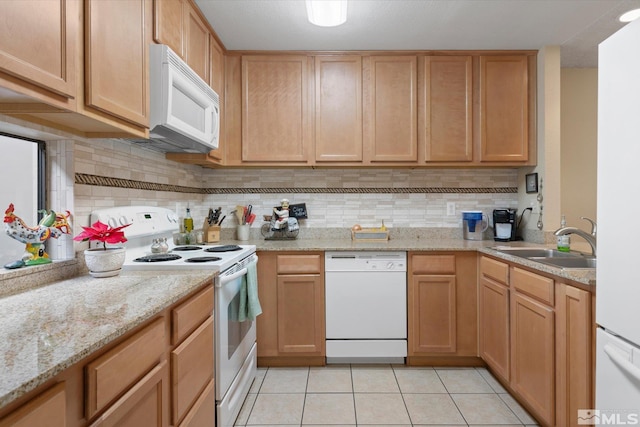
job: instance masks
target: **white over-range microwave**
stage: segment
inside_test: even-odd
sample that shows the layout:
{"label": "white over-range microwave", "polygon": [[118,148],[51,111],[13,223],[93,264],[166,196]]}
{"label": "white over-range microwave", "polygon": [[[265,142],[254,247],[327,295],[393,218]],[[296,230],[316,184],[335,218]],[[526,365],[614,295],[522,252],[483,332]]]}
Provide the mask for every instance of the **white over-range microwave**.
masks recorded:
{"label": "white over-range microwave", "polygon": [[153,150],[162,152],[205,153],[218,148],[220,114],[219,95],[203,80],[175,53],[166,45],[151,44],[150,49],[149,65],[150,75],[150,139],[131,139],[131,141]]}

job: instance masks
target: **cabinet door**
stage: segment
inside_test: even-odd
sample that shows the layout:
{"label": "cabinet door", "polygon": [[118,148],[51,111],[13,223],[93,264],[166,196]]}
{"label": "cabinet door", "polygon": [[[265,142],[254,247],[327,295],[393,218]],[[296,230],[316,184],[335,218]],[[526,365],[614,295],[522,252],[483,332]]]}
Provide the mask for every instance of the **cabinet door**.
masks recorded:
{"label": "cabinet door", "polygon": [[169,425],[168,415],[169,371],[167,362],[163,361],[155,367],[128,391],[91,425],[91,427],[165,427]]}
{"label": "cabinet door", "polygon": [[148,58],[148,46],[150,42],[151,5],[150,0],[91,0],[86,3],[85,15],[86,21],[85,65],[86,69],[86,105],[92,107],[144,127],[149,127]]}
{"label": "cabinet door", "polygon": [[367,159],[372,162],[417,162],[417,56],[373,56],[369,58],[368,80],[367,87],[368,92],[365,103],[367,110],[365,127],[367,131],[366,147],[368,154]]}
{"label": "cabinet door", "polygon": [[480,149],[481,161],[494,162],[526,162],[528,158],[529,111],[528,82],[528,58],[524,55],[516,56],[480,56],[480,63]]}
{"label": "cabinet door", "polygon": [[423,121],[425,130],[425,161],[430,162],[465,162],[473,160],[472,115],[473,106],[472,91],[472,56],[426,56],[424,69],[425,105]]}
{"label": "cabinet door", "polygon": [[221,108],[220,113],[219,144],[218,148],[209,152],[209,156],[219,161],[223,161],[226,141],[225,130],[226,130],[225,121],[226,108],[225,103],[225,62],[224,53],[221,46],[217,42],[211,34],[210,39],[210,85],[214,91],[218,94]]}
{"label": "cabinet door", "polygon": [[184,26],[185,22],[184,17],[185,0],[154,0],[154,39],[157,43],[168,45],[179,57],[184,57],[183,47],[184,33]]}
{"label": "cabinet door", "polygon": [[480,282],[479,299],[479,328],[480,334],[479,341],[481,358],[493,369],[493,372],[501,376],[504,380],[509,381],[509,373],[510,369],[509,356],[509,289],[482,275]]}
{"label": "cabinet door", "polygon": [[0,420],[0,427],[30,427],[34,426],[63,427],[67,426],[66,419],[66,403],[65,382],[56,385],[36,397],[6,417]]}
{"label": "cabinet door", "polygon": [[452,275],[420,275],[413,276],[409,292],[409,346],[410,356],[419,353],[456,353],[456,277]]}
{"label": "cabinet door", "polygon": [[215,426],[215,417],[216,407],[213,403],[215,400],[215,381],[212,379],[207,386],[191,409],[187,414],[182,422],[177,427],[210,427]]}
{"label": "cabinet door", "polygon": [[277,252],[268,251],[266,252],[258,252],[259,261],[257,265],[258,283],[258,294],[263,313],[256,318],[257,352],[258,358],[265,357],[273,357],[278,355],[278,320],[277,265]]}
{"label": "cabinet door", "polygon": [[592,349],[594,345],[592,339],[593,319],[591,309],[591,293],[565,284],[558,283],[556,289],[556,426],[572,426],[577,425],[577,409],[594,408],[594,391],[592,387],[593,370]]}
{"label": "cabinet door", "polygon": [[550,425],[554,423],[555,395],[555,378],[554,359],[555,351],[554,314],[553,309],[519,293],[514,291],[511,306],[511,386],[531,407],[544,423]]}
{"label": "cabinet door", "polygon": [[0,70],[15,76],[68,98],[74,98],[76,94],[76,59],[80,46],[77,39],[77,29],[81,19],[78,11],[79,1],[69,0],[22,0],[20,1],[3,1],[1,6],[2,24],[0,28]]}
{"label": "cabinet door", "polygon": [[178,424],[186,414],[213,378],[214,362],[214,346],[213,317],[210,317],[179,346],[171,352],[172,405],[173,423]]}
{"label": "cabinet door", "polygon": [[307,162],[310,136],[308,96],[308,70],[307,57],[296,55],[289,56],[242,56],[242,162]]}
{"label": "cabinet door", "polygon": [[302,353],[312,353],[318,355],[324,354],[325,339],[324,326],[324,288],[321,275],[290,275],[286,276],[280,275],[277,280],[278,334],[278,348],[280,355],[298,355]]}
{"label": "cabinet door", "polygon": [[316,56],[315,61],[315,131],[316,161],[326,162],[362,161],[362,60],[360,56]]}
{"label": "cabinet door", "polygon": [[184,56],[187,63],[205,82],[209,82],[210,63],[209,58],[209,42],[210,33],[206,25],[196,9],[190,3],[186,3],[184,17],[185,21],[184,26],[185,30],[184,35]]}

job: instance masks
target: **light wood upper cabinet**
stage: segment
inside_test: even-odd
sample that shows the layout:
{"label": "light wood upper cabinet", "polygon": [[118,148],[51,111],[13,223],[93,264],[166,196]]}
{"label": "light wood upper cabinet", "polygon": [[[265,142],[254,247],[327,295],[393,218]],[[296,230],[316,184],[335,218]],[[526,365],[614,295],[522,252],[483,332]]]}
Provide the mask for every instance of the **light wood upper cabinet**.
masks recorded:
{"label": "light wood upper cabinet", "polygon": [[4,1],[1,6],[2,24],[0,28],[0,70],[67,98],[74,98],[76,94],[76,58],[81,47],[77,35],[79,23],[79,1],[69,0],[55,0],[45,1],[23,0],[21,1]]}
{"label": "light wood upper cabinet", "polygon": [[320,162],[361,162],[363,157],[362,124],[362,59],[360,55],[344,56],[315,56],[315,161]]}
{"label": "light wood upper cabinet", "polygon": [[425,162],[469,162],[473,160],[473,98],[472,83],[473,79],[472,56],[425,56],[424,61],[424,86],[424,107],[421,111],[421,125],[424,129]]}
{"label": "light wood upper cabinet", "polygon": [[184,57],[186,62],[205,82],[209,82],[210,76],[210,62],[209,58],[210,50],[210,32],[195,6],[188,2],[185,3],[184,20],[185,18],[184,27]]}
{"label": "light wood upper cabinet", "polygon": [[85,53],[86,81],[86,105],[110,114],[137,125],[149,127],[149,119],[148,46],[151,39],[152,8],[150,0],[90,0],[85,3],[86,35]]}
{"label": "light wood upper cabinet", "polygon": [[310,121],[308,93],[308,57],[300,55],[281,55],[273,56],[250,55],[242,57],[242,162],[307,162],[311,138],[310,133]]}
{"label": "light wood upper cabinet", "polygon": [[225,152],[226,136],[225,116],[226,112],[225,101],[225,59],[223,49],[211,35],[210,38],[210,87],[218,94],[221,108],[220,115],[219,142],[218,149],[210,151],[209,156],[219,161],[223,161]]}
{"label": "light wood upper cabinet", "polygon": [[480,95],[480,160],[491,162],[527,162],[529,158],[529,91],[528,58],[524,55],[515,55],[511,56],[480,56],[480,70],[479,75]]}
{"label": "light wood upper cabinet", "polygon": [[184,58],[184,24],[185,26],[184,12],[186,0],[153,0],[154,12],[154,31],[153,36],[156,43],[168,45],[177,55]]}
{"label": "light wood upper cabinet", "polygon": [[365,116],[365,160],[372,163],[381,162],[417,162],[417,56],[372,56],[365,58],[365,82],[366,93],[364,98]]}

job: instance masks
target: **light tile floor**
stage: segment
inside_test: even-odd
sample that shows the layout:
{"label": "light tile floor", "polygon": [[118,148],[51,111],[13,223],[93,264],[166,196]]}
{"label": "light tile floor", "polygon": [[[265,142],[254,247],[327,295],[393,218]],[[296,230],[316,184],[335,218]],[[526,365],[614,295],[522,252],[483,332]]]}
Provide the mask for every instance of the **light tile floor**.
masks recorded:
{"label": "light tile floor", "polygon": [[354,426],[358,425],[399,426],[522,426],[537,425],[535,421],[484,368],[422,368],[397,365],[331,365],[324,367],[298,368],[278,368],[258,369],[258,373],[236,422],[235,426]]}

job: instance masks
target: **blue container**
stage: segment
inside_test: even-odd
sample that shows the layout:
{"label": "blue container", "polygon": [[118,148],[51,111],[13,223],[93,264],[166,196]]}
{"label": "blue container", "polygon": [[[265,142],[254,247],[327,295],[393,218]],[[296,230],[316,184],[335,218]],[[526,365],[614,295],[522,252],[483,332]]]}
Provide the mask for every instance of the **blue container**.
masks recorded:
{"label": "blue container", "polygon": [[467,240],[483,240],[483,233],[488,227],[488,217],[481,211],[462,211],[463,219],[462,223],[463,227],[463,238]]}

